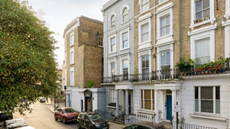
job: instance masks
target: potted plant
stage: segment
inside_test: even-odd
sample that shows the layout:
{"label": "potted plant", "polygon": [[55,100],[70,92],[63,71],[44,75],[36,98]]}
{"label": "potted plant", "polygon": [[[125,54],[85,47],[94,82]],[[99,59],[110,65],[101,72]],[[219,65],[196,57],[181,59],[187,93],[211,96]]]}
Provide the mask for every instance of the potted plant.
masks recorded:
{"label": "potted plant", "polygon": [[219,63],[221,67],[223,74],[225,71],[225,65],[227,61],[227,59],[219,59]]}
{"label": "potted plant", "polygon": [[208,64],[204,64],[205,72],[205,74],[208,74],[208,69],[210,65]]}
{"label": "potted plant", "polygon": [[179,62],[177,64],[178,69],[179,68],[181,76],[185,75],[184,74],[185,66],[186,66],[186,62],[181,58]]}
{"label": "potted plant", "polygon": [[199,23],[202,22],[201,18],[200,20],[199,18]]}

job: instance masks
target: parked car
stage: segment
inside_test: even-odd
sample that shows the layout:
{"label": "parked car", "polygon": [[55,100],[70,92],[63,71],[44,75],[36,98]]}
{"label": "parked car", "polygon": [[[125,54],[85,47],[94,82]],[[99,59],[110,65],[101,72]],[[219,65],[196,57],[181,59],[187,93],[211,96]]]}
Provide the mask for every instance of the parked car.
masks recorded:
{"label": "parked car", "polygon": [[80,113],[80,115],[78,117],[79,129],[83,128],[88,129],[109,129],[109,123],[99,115],[95,113]]}
{"label": "parked car", "polygon": [[167,128],[163,125],[152,122],[136,122],[138,123],[134,123],[122,129],[165,129]]}
{"label": "parked car", "polygon": [[0,112],[0,120],[4,120],[13,119],[13,115],[12,112],[6,113],[5,113],[1,111]]}
{"label": "parked car", "polygon": [[65,108],[60,108],[56,110],[58,111],[55,111],[55,113],[54,117],[57,122],[58,118],[60,120],[65,124],[67,122],[77,122],[78,115],[79,114],[75,112],[72,108],[68,107],[63,107]]}
{"label": "parked car", "polygon": [[40,97],[40,102],[45,102],[45,98],[44,97]]}
{"label": "parked car", "polygon": [[4,129],[20,129],[18,128],[23,129],[36,129],[34,127],[28,126],[26,122],[23,118],[21,118],[17,119],[7,120],[3,122],[3,125],[0,125],[1,128]]}

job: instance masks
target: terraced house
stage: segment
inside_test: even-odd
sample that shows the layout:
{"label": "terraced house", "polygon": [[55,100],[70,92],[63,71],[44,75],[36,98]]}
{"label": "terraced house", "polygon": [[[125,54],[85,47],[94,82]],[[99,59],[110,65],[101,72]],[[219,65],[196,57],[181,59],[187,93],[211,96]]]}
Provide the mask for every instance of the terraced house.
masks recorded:
{"label": "terraced house", "polygon": [[[103,37],[103,22],[90,18],[83,16],[79,16],[81,17],[77,17],[67,25],[64,31],[63,37],[65,40],[65,75],[66,97],[66,106],[71,107],[79,112],[84,111],[93,111],[98,108],[103,110],[104,106],[104,100],[103,102],[104,97],[105,89],[101,88],[101,85],[100,85],[103,73],[102,74],[103,68]],[[89,87],[87,87],[88,82],[90,84]],[[94,83],[92,86],[92,82]]]}
{"label": "terraced house", "polygon": [[[186,0],[182,1],[176,0],[111,0],[104,5],[102,10],[104,14],[104,55],[105,59],[104,66],[104,77],[102,85],[106,87],[106,94],[109,99],[106,103],[112,105],[116,105],[113,112],[118,116],[124,116],[125,112],[124,122],[128,124],[137,121],[154,121],[158,123],[171,121],[175,125],[176,111],[178,114],[179,126],[184,127],[208,128],[209,127],[221,129],[230,128],[230,94],[230,74],[229,70],[230,44],[229,35],[230,25],[229,15],[230,17],[230,4],[228,0]],[[128,57],[123,54],[123,48],[125,41],[122,29],[125,25],[121,19],[126,16],[123,9],[127,3],[129,9],[128,13],[129,19],[127,23],[129,24],[129,44],[127,48],[129,51]],[[111,111],[111,106],[107,106],[108,111]]]}

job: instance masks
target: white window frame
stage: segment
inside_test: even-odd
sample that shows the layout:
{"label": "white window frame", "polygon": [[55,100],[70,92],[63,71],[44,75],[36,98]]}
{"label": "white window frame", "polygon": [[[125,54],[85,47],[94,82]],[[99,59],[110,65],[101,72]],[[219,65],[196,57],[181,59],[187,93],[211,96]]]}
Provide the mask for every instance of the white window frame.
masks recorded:
{"label": "white window frame", "polygon": [[[73,32],[70,34],[70,47],[74,45],[74,32]],[[73,35],[73,39],[71,39],[71,38]]]}
{"label": "white window frame", "polygon": [[[209,39],[209,46],[210,46],[210,39],[209,38],[203,38],[203,39],[197,40],[195,41],[195,47],[196,47],[196,45],[198,42],[201,42],[204,43],[204,42],[206,39]],[[203,55],[202,57],[194,57],[198,59],[198,58],[204,58],[204,57],[208,57],[207,55]],[[201,64],[207,64],[203,62]],[[209,54],[209,57],[211,52]],[[207,62],[207,63],[210,63],[210,62]],[[196,54],[197,52],[195,52]],[[203,50],[202,50],[203,53]],[[195,51],[196,51],[196,50]]]}
{"label": "white window frame", "polygon": [[[118,52],[117,51],[117,41],[116,34],[112,35],[108,37],[109,42],[109,46],[108,44],[109,48],[108,51],[109,49],[109,54],[112,53]],[[116,50],[115,51],[111,51],[111,39],[114,38],[115,38],[115,46]]]}
{"label": "white window frame", "polygon": [[[157,36],[157,40],[158,40],[170,37],[170,35],[172,40],[173,30],[173,11],[171,7],[170,9],[169,9],[157,14],[157,33],[158,31]],[[170,33],[163,36],[161,36],[161,32],[160,21],[160,19],[163,17],[170,15]]]}
{"label": "white window frame", "polygon": [[[74,86],[74,67],[71,67],[70,70],[70,86]],[[73,77],[71,76],[71,72],[73,72]]]}
{"label": "white window frame", "polygon": [[[142,106],[141,100],[142,102],[141,98],[140,96],[140,98],[140,109],[148,111],[155,111],[155,107],[156,106],[153,106],[153,102],[154,100],[154,105],[155,105],[156,104],[155,97],[155,90],[151,89],[140,89],[140,95],[141,96],[141,92],[143,91],[144,92],[142,98],[143,96],[143,109]],[[146,99],[144,99],[145,93],[144,95],[145,91],[146,90],[150,90],[151,92],[151,109],[149,110],[150,109],[145,109],[145,104],[144,100]],[[153,99],[152,95],[153,97],[153,92],[154,94],[154,99]]]}
{"label": "white window frame", "polygon": [[203,21],[200,23],[198,23],[194,24],[194,20],[196,20],[196,17],[195,12],[196,14],[195,10],[196,12],[195,8],[196,10],[195,3],[196,0],[191,0],[191,23],[190,27],[193,31],[194,27],[200,26],[205,24],[210,23],[213,25],[215,20],[217,19],[214,17],[214,9],[215,11],[214,6],[214,0],[210,0],[210,19],[208,20]]}
{"label": "white window frame", "polygon": [[[220,114],[217,114],[216,111],[216,100],[215,102],[216,98],[216,87],[220,87],[220,89],[222,88],[219,86],[214,86],[210,85],[212,86],[194,86],[194,114],[207,115],[220,116],[221,112],[221,103],[220,106]],[[213,89],[213,113],[201,112],[201,87],[212,87]],[[195,102],[195,87],[198,87],[198,95],[199,109],[198,110],[200,111],[196,112],[195,109],[195,105],[196,107]],[[220,92],[220,101],[221,99],[221,91]]]}
{"label": "white window frame", "polygon": [[120,74],[123,75],[123,62],[124,60],[128,60],[128,74],[132,74],[130,73],[131,69],[130,71],[131,66],[130,61],[130,57],[128,53],[127,55],[121,56],[120,59]]}
{"label": "white window frame", "polygon": [[159,4],[162,4],[168,1],[169,0],[159,0]]}
{"label": "white window frame", "polygon": [[145,50],[147,51],[142,51],[138,53],[139,63],[139,69],[138,67],[139,71],[139,74],[142,74],[142,58],[143,56],[147,56],[148,54],[149,58],[149,72],[150,74],[152,70],[151,66],[152,68],[151,63],[152,63],[151,60],[151,56],[152,58],[151,54],[152,54],[151,50]]}
{"label": "white window frame", "polygon": [[[151,44],[151,38],[152,40],[151,35],[151,17],[152,17],[151,13],[149,13],[139,18],[138,23],[139,21],[138,26],[138,33],[139,39],[138,46],[139,44],[139,49],[153,46]],[[142,35],[141,30],[141,26],[145,24],[149,24],[149,40],[148,41],[142,42],[141,37],[141,33]]]}
{"label": "white window frame", "polygon": [[[117,17],[115,13],[111,13],[108,18],[108,22],[109,24],[108,25],[110,29],[112,29],[116,27],[116,22]],[[115,16],[115,26],[113,28],[112,25],[112,20],[111,22],[112,16]]]}
{"label": "white window frame", "polygon": [[109,90],[110,94],[110,103],[116,103],[117,93],[116,95],[116,90],[115,89],[111,89]]}
{"label": "white window frame", "polygon": [[115,75],[117,75],[117,59],[115,58],[111,58],[113,59],[108,59],[108,77],[111,77],[111,72],[112,74],[111,69],[111,63],[115,63]]}
{"label": "white window frame", "polygon": [[[225,58],[230,58],[230,24],[228,25],[226,25],[225,28]],[[229,21],[229,23],[230,23],[230,22]]]}
{"label": "white window frame", "polygon": [[[74,64],[74,48],[72,48],[70,49],[70,65]],[[73,55],[71,56],[71,53],[73,53]],[[72,57],[72,58],[71,58]]]}
{"label": "white window frame", "polygon": [[226,7],[225,11],[226,10],[224,17],[228,20],[230,17],[230,1],[228,0],[226,0],[225,4],[226,6]]}
{"label": "white window frame", "polygon": [[142,7],[142,0],[139,0],[140,10],[140,14],[144,13],[148,11],[149,11],[150,5],[150,1],[148,0],[148,5],[149,5],[147,10],[145,11],[141,11],[143,10]]}
{"label": "white window frame", "polygon": [[[130,44],[129,28],[126,29],[125,29],[121,31],[120,32],[120,50],[123,50],[131,48],[130,47],[129,43]],[[124,33],[128,33],[128,46],[129,47],[123,48],[123,35]]]}
{"label": "white window frame", "polygon": [[126,7],[128,10],[128,20],[130,16],[130,11],[129,13],[130,10],[128,5],[124,5],[121,9],[120,13],[121,17],[121,22],[122,24],[128,22],[130,20],[124,21],[123,17],[124,19],[123,15],[123,12]]}
{"label": "white window frame", "polygon": [[215,30],[214,30],[216,28],[212,28],[214,29],[212,30],[204,32],[191,35],[189,36],[191,36],[190,39],[190,45],[191,49],[190,47],[191,52],[190,50],[191,59],[195,59],[196,58],[195,53],[196,52],[195,49],[195,45],[196,41],[207,38],[211,39],[210,40],[210,62],[215,62]]}

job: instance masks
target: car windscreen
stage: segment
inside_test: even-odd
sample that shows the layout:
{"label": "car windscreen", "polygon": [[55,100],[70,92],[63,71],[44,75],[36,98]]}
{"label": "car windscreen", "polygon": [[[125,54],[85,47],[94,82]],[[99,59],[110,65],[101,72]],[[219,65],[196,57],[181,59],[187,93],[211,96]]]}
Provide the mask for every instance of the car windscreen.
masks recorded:
{"label": "car windscreen", "polygon": [[64,112],[67,113],[73,113],[75,111],[72,109],[64,109]]}
{"label": "car windscreen", "polygon": [[10,123],[7,124],[8,129],[14,129],[14,128],[27,126],[27,123],[23,120],[19,120],[21,121],[17,121]]}
{"label": "car windscreen", "polygon": [[91,121],[95,121],[98,120],[103,119],[100,115],[96,114],[92,114],[94,115],[89,115],[89,117]]}

